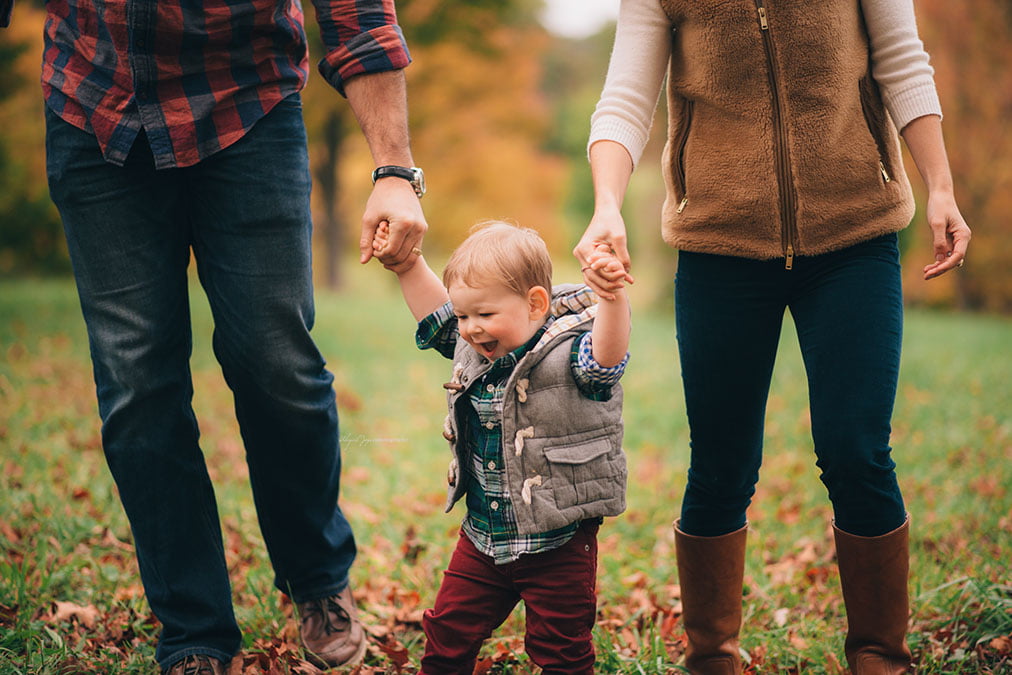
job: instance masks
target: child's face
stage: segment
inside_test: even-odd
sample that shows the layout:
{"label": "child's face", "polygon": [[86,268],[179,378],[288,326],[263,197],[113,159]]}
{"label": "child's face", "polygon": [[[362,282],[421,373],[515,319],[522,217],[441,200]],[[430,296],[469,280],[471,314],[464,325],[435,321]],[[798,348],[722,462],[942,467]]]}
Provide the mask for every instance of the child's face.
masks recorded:
{"label": "child's face", "polygon": [[543,287],[537,286],[521,296],[503,285],[493,283],[474,288],[457,281],[447,289],[457,321],[460,334],[479,354],[492,361],[526,344],[544,323],[549,302],[548,293]]}

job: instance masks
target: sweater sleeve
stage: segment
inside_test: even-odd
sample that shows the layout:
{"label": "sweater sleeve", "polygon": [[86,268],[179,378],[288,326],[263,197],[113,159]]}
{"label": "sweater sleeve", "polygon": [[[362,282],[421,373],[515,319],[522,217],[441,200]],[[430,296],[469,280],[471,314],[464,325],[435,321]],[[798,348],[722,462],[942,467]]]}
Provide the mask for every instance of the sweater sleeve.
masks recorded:
{"label": "sweater sleeve", "polygon": [[929,63],[929,58],[918,35],[914,11],[913,0],[860,0],[870,38],[872,65],[872,73],[882,92],[883,99],[897,128],[901,130],[911,121],[922,116],[932,114],[941,116],[941,108],[933,78],[933,69]]}
{"label": "sweater sleeve", "polygon": [[670,21],[657,0],[622,0],[618,20],[615,41],[602,94],[591,119],[591,128],[588,147],[601,140],[611,140],[619,143],[627,149],[636,166],[646,145],[670,53]]}

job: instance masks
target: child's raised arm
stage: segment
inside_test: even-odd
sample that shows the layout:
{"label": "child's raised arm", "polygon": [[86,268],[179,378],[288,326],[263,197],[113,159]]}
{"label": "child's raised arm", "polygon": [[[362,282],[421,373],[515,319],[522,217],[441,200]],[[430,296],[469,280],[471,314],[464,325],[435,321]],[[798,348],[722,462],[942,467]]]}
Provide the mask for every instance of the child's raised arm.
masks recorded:
{"label": "child's raised arm", "polygon": [[[628,300],[624,286],[614,291],[611,300],[599,295],[599,309],[593,325],[591,340],[594,360],[603,367],[611,367],[620,363],[625,357],[628,351],[631,322]],[[613,283],[624,283],[628,278],[624,266],[607,244],[598,244],[593,252],[588,258],[588,267]]]}
{"label": "child's raised arm", "polygon": [[[449,296],[441,281],[426,263],[419,251],[416,263],[406,270],[396,274],[405,300],[416,321],[423,319],[448,301]],[[386,246],[389,230],[385,222],[378,227],[373,244],[373,255],[383,263],[383,250]]]}

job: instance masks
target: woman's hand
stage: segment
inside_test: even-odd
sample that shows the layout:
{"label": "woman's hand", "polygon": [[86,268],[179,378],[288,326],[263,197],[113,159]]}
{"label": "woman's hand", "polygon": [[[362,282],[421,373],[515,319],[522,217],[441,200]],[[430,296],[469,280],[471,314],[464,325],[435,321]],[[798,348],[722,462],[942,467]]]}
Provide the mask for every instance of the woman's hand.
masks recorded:
{"label": "woman's hand", "polygon": [[630,263],[624,222],[619,211],[616,209],[608,213],[595,215],[573,253],[580,264],[584,277],[585,283],[601,297],[610,300],[614,299],[614,293],[624,287],[626,283],[633,283],[634,279],[629,273]]}
{"label": "woman's hand", "polygon": [[926,213],[928,224],[932,232],[935,262],[924,267],[924,280],[934,278],[963,265],[971,233],[955,202],[952,176],[945,150],[940,117],[934,113],[915,118],[905,126],[901,133],[928,190],[928,199]]}
{"label": "woman's hand", "polygon": [[971,231],[959,211],[952,192],[929,193],[926,212],[928,224],[932,232],[935,262],[924,267],[924,279],[928,280],[942,275],[963,265],[971,235]]}

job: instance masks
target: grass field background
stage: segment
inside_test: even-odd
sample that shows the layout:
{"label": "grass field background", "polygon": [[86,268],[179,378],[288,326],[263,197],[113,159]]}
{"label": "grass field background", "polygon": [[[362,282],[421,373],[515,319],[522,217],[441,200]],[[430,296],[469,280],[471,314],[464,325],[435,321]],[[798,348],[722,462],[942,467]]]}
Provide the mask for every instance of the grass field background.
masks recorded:
{"label": "grass field background", "polygon": [[[157,630],[140,586],[128,527],[102,455],[86,337],[72,282],[68,281],[0,281],[0,673],[151,672]],[[894,457],[912,521],[911,628],[909,640],[921,673],[1012,673],[1012,321],[1006,318],[908,310],[893,439]],[[392,276],[371,265],[350,275],[352,286],[341,293],[318,292],[315,336],[336,377],[344,461],[342,503],[361,546],[352,581],[370,631],[370,652],[362,672],[413,672],[421,654],[420,615],[432,602],[463,512],[443,513],[447,447],[440,434],[448,361],[413,348],[413,322],[402,304]],[[671,525],[679,506],[689,450],[670,305],[663,284],[634,286],[633,358],[624,381],[626,436],[630,473],[627,514],[607,521],[601,531],[597,643],[600,672],[676,673],[684,645]],[[806,383],[793,328],[787,320],[769,402],[765,460],[750,520],[742,645],[751,673],[842,673],[844,621],[830,528],[831,511],[811,453]],[[245,651],[232,672],[314,673],[299,657],[292,608],[276,591],[257,524],[229,393],[210,350],[211,322],[202,294],[195,290],[193,374],[203,447],[216,489]],[[482,652],[484,672],[530,672],[523,651],[523,614],[519,608]]]}

